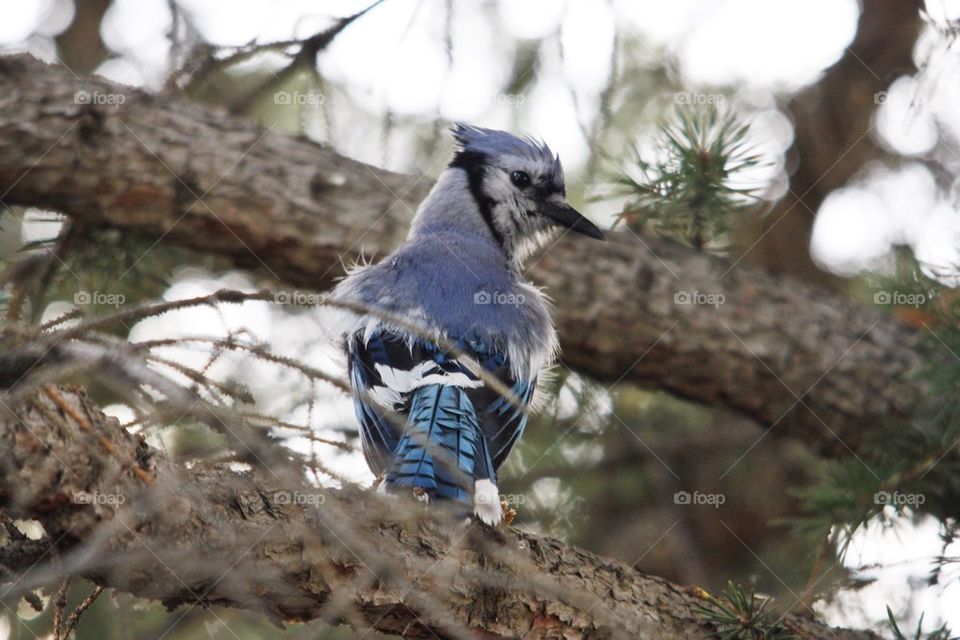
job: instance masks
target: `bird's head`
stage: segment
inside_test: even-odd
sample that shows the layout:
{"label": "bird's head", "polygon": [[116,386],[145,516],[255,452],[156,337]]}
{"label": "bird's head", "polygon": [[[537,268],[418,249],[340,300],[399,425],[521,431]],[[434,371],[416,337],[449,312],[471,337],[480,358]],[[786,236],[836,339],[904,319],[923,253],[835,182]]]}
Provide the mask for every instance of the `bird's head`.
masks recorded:
{"label": "bird's head", "polygon": [[547,239],[552,231],[565,228],[596,239],[605,239],[601,230],[566,202],[563,171],[559,158],[544,144],[529,138],[522,139],[506,132],[458,124],[451,130],[459,147],[448,169],[465,171],[469,191],[494,238],[514,261],[521,261]]}

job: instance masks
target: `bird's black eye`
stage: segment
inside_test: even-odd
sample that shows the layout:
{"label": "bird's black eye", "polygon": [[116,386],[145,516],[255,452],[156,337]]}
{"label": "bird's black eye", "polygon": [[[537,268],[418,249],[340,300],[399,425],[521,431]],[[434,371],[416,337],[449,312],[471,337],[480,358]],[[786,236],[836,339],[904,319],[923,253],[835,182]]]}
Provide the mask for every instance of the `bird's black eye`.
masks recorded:
{"label": "bird's black eye", "polygon": [[528,174],[522,171],[515,171],[510,174],[510,178],[512,182],[516,187],[520,188],[524,188],[530,185],[530,178]]}

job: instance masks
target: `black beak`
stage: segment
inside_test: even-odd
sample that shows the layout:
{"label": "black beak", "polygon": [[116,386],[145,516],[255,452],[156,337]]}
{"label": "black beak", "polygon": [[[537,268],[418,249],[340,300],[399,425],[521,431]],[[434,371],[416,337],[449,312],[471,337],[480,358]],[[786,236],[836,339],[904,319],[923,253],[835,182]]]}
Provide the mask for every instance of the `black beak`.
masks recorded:
{"label": "black beak", "polygon": [[540,212],[560,225],[578,233],[603,241],[605,240],[603,232],[593,223],[564,201],[546,200],[541,203]]}

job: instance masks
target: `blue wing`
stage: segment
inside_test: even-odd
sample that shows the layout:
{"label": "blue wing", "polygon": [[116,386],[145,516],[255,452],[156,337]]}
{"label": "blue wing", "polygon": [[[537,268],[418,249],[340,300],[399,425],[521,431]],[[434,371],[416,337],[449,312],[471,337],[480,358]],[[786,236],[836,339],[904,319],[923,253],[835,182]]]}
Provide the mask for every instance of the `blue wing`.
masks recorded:
{"label": "blue wing", "polygon": [[512,375],[509,359],[497,351],[486,348],[482,343],[472,342],[467,350],[485,369],[511,389],[514,398],[508,399],[486,386],[471,391],[471,399],[479,410],[480,424],[488,445],[495,471],[503,464],[514,446],[522,435],[527,423],[528,411],[536,386],[536,379],[517,379]]}
{"label": "blue wing", "polygon": [[498,469],[505,461],[508,455],[523,433],[527,423],[528,415],[523,408],[529,408],[536,386],[535,380],[521,380],[515,382],[511,388],[515,398],[523,402],[520,406],[499,395],[491,402],[486,405],[481,415],[482,427],[489,445],[494,468]]}
{"label": "blue wing", "polygon": [[[526,412],[488,387],[476,376],[434,344],[387,331],[378,331],[367,339],[359,334],[352,337],[348,350],[356,413],[361,424],[361,441],[366,459],[372,471],[378,476],[386,474],[387,487],[418,487],[439,498],[466,501],[472,492],[474,480],[489,479],[496,485],[496,472],[520,437],[526,425]],[[475,341],[460,340],[458,346],[505,383],[522,402],[530,403],[536,380],[517,380],[512,376],[506,356]]]}
{"label": "blue wing", "polygon": [[[400,393],[393,397],[380,375],[383,367],[393,370],[403,370],[411,365],[410,352],[401,336],[383,332],[365,342],[360,335],[353,336],[348,347],[348,367],[353,395],[355,412],[361,426],[360,431],[362,450],[369,467],[376,476],[382,476],[389,466],[400,439],[405,403]],[[393,415],[396,419],[391,421],[387,415]]]}

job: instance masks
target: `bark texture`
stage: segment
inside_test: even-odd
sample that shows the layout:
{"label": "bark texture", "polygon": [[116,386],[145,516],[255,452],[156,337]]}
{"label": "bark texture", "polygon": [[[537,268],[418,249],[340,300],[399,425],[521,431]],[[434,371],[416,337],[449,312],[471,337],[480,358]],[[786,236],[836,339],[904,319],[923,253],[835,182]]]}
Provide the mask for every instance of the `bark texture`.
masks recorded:
{"label": "bark texture", "polygon": [[[79,225],[107,225],[227,257],[239,265],[259,268],[288,283],[312,289],[326,289],[356,256],[381,257],[402,240],[413,210],[429,188],[429,180],[394,174],[354,161],[305,140],[277,134],[224,113],[201,108],[180,97],[150,95],[95,79],[78,80],[69,72],[22,56],[0,59],[0,189],[6,203],[64,211]],[[872,423],[914,411],[923,390],[912,377],[921,361],[936,357],[937,349],[922,342],[920,334],[878,310],[860,306],[835,293],[741,264],[735,267],[664,241],[615,232],[605,246],[568,235],[542,254],[530,269],[530,279],[546,287],[557,302],[556,316],[566,365],[606,383],[629,381],[738,411],[781,433],[792,433],[828,452],[856,449]],[[702,304],[705,295],[722,296],[723,304]],[[97,96],[124,96],[118,107]]]}
{"label": "bark texture", "polygon": [[[696,593],[554,540],[511,529],[496,532],[474,525],[468,529],[445,526],[421,510],[354,491],[325,491],[308,506],[288,498],[295,488],[277,486],[268,475],[232,472],[223,467],[177,466],[101,412],[78,388],[46,386],[34,397],[0,417],[0,506],[12,516],[38,519],[60,553],[64,570],[78,573],[109,587],[164,602],[168,607],[220,605],[264,611],[278,620],[340,619],[409,637],[568,638],[707,637],[711,629],[700,621],[691,607],[705,604]],[[832,628],[788,614],[785,623],[803,638],[868,639],[875,635]],[[15,584],[21,588],[49,579],[49,563],[41,562]]]}

